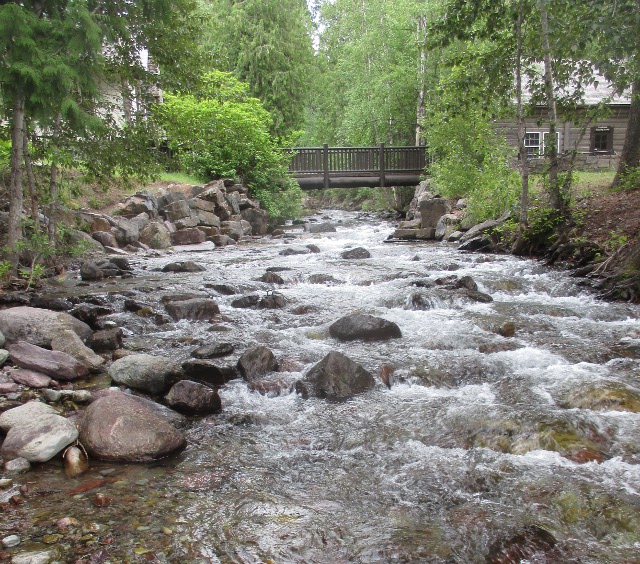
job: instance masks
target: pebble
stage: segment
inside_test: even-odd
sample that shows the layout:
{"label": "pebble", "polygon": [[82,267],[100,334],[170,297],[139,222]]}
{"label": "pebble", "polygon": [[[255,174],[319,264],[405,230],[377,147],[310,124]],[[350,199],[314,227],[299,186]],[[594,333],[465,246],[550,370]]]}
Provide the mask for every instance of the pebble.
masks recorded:
{"label": "pebble", "polygon": [[14,555],[11,561],[12,564],[49,564],[55,562],[58,555],[53,550],[49,551],[26,552]]}
{"label": "pebble", "polygon": [[17,535],[10,535],[8,536],[3,538],[2,540],[2,544],[5,548],[9,548],[14,547],[19,545],[21,541],[20,537]]}
{"label": "pebble", "polygon": [[61,399],[62,395],[61,391],[51,389],[47,389],[42,392],[42,395],[46,401],[53,403],[53,402],[57,402]]}
{"label": "pebble", "polygon": [[10,488],[13,484],[13,480],[9,478],[4,478],[0,479],[0,489],[6,489]]}

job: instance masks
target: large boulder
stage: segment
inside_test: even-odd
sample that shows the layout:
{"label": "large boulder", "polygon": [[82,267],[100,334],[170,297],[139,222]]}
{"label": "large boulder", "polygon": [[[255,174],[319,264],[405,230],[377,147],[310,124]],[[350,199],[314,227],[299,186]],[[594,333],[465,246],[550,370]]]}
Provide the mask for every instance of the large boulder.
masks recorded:
{"label": "large boulder", "polygon": [[252,207],[241,210],[241,217],[251,225],[252,233],[254,235],[261,236],[266,235],[269,229],[269,214],[264,210]]}
{"label": "large boulder", "polygon": [[262,345],[258,345],[244,352],[238,361],[238,368],[242,376],[245,380],[250,382],[255,380],[264,375],[277,370],[279,365],[275,356],[270,349]]}
{"label": "large boulder", "polygon": [[171,241],[173,245],[189,245],[202,243],[206,241],[206,236],[204,232],[194,227],[195,228],[187,228],[171,233]]}
{"label": "large boulder", "polygon": [[116,360],[107,370],[108,374],[115,382],[131,388],[153,394],[160,394],[165,393],[179,372],[179,367],[169,358],[144,354],[132,354]]}
{"label": "large boulder", "polygon": [[118,245],[115,237],[112,233],[103,231],[92,232],[92,237],[101,244],[105,247],[118,247]]}
{"label": "large boulder", "polygon": [[419,209],[421,220],[421,225],[423,229],[430,228],[436,229],[439,221],[442,216],[451,212],[451,206],[449,202],[446,198],[436,197],[431,199],[425,198],[419,202]]}
{"label": "large boulder", "polygon": [[214,300],[203,298],[196,298],[179,301],[173,301],[166,303],[165,307],[170,316],[175,320],[185,319],[194,320],[207,320],[212,318],[220,313],[219,306]]}
{"label": "large boulder", "polygon": [[24,306],[0,310],[0,329],[9,344],[21,341],[25,341],[35,345],[46,347],[50,346],[52,337],[62,330],[71,329],[85,342],[91,338],[92,330],[87,324],[64,312],[57,312]]}
{"label": "large boulder", "polygon": [[53,377],[57,379],[71,381],[88,376],[89,371],[87,367],[69,354],[60,351],[52,350],[48,350],[31,344],[24,341],[21,341],[8,347],[11,359],[14,364],[23,368],[33,370]]}
{"label": "large boulder", "polygon": [[113,392],[93,402],[86,410],[80,425],[80,440],[87,449],[90,455],[101,460],[129,462],[147,462],[164,457],[185,445],[185,436],[153,410],[123,392]]}
{"label": "large boulder", "polygon": [[157,205],[158,205],[156,197],[150,191],[140,191],[126,199],[121,207],[121,215],[128,218],[132,218],[140,214],[145,213],[150,217],[157,217]]}
{"label": "large boulder", "polygon": [[329,332],[332,337],[342,341],[363,340],[367,341],[384,340],[394,338],[400,338],[402,334],[397,324],[384,319],[365,314],[352,314],[344,317],[333,323],[329,328]]}
{"label": "large boulder", "polygon": [[113,218],[114,225],[111,229],[112,233],[121,247],[137,242],[139,237],[139,231],[140,231],[138,223],[132,220],[121,218]]}
{"label": "large boulder", "polygon": [[23,458],[31,462],[45,462],[51,459],[63,449],[75,441],[78,437],[78,431],[75,425],[69,420],[56,414],[45,414],[35,418],[21,421],[10,428],[0,450],[0,454],[5,458]]}
{"label": "large boulder", "polygon": [[323,360],[310,369],[303,379],[296,382],[295,389],[305,399],[311,396],[336,400],[344,400],[373,388],[375,384],[375,378],[371,373],[342,353],[334,351],[325,356]]}
{"label": "large boulder", "polygon": [[53,415],[57,414],[54,408],[47,404],[39,401],[32,401],[8,410],[0,414],[0,429],[6,434],[13,426],[23,424],[33,420],[37,420],[49,415]]}
{"label": "large boulder", "polygon": [[139,241],[153,249],[165,249],[171,246],[171,235],[164,223],[158,222],[151,222],[140,232]]}
{"label": "large boulder", "polygon": [[217,390],[203,384],[188,380],[182,380],[173,386],[165,398],[166,402],[173,408],[188,415],[205,415],[219,412],[221,409],[221,401]]}

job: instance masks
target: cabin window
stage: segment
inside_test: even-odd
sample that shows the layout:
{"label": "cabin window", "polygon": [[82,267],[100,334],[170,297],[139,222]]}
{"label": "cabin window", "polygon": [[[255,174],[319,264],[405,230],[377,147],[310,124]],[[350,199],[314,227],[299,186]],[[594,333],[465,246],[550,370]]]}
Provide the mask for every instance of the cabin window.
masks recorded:
{"label": "cabin window", "polygon": [[526,132],[525,135],[524,142],[527,158],[536,158],[541,156],[541,136],[540,132]]}
{"label": "cabin window", "polygon": [[607,126],[599,126],[591,128],[591,153],[600,153],[613,154],[613,127]]}

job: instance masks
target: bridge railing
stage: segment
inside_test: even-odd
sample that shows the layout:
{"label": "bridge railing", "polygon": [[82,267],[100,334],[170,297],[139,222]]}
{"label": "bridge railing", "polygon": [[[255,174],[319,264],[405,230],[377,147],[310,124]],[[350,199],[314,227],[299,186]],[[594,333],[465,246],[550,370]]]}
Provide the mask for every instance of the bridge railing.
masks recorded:
{"label": "bridge railing", "polygon": [[289,171],[303,189],[324,189],[337,187],[348,188],[398,185],[406,186],[418,183],[428,163],[428,154],[424,146],[399,147],[386,147],[383,143],[375,147],[330,147],[326,144],[321,147],[302,147],[289,149],[291,156]]}
{"label": "bridge railing", "polygon": [[370,173],[391,172],[420,172],[424,170],[427,164],[427,156],[425,147],[387,147],[383,144],[376,147],[330,147],[326,146],[310,148],[304,147],[291,149],[292,155],[289,170],[295,176],[316,176],[325,174],[356,175]]}

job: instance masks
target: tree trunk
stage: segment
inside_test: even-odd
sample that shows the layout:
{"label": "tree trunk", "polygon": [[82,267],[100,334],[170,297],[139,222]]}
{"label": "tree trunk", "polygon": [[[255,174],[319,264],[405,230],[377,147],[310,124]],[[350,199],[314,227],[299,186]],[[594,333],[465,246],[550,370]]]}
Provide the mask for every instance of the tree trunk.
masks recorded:
{"label": "tree trunk", "polygon": [[123,112],[126,124],[132,125],[132,112],[131,93],[129,83],[126,78],[122,77],[121,82],[122,91],[123,107]]}
{"label": "tree trunk", "polygon": [[546,0],[539,0],[540,13],[541,19],[541,32],[545,77],[545,88],[549,113],[549,131],[548,135],[549,143],[549,151],[545,145],[545,155],[548,159],[549,191],[551,207],[562,213],[564,212],[564,199],[561,193],[558,178],[558,158],[557,135],[557,109],[554,88],[554,82],[551,61],[551,51],[549,39],[549,27]]}
{"label": "tree trunk", "polygon": [[614,186],[619,185],[624,179],[625,174],[640,166],[640,78],[637,78],[632,85],[630,112],[624,144],[616,175],[613,182]]}
{"label": "tree trunk", "polygon": [[[58,175],[59,171],[56,152],[54,148],[51,166],[49,187],[50,195],[50,205],[48,229],[48,234],[49,240],[55,247],[57,243],[58,233],[58,202],[59,196]],[[60,113],[56,117],[54,124],[53,137],[53,144],[55,148],[59,140],[62,117]]]}
{"label": "tree trunk", "polygon": [[418,92],[416,123],[416,131],[415,142],[416,146],[424,145],[424,136],[422,122],[425,115],[425,83],[426,61],[426,50],[425,46],[426,34],[426,27],[427,23],[425,15],[420,15],[418,21],[418,28],[417,32],[418,36],[419,53],[418,74],[419,91]]}
{"label": "tree trunk", "polygon": [[529,181],[529,166],[525,143],[525,135],[526,131],[525,120],[522,104],[522,53],[523,45],[522,28],[524,16],[523,0],[520,0],[518,7],[518,17],[516,23],[517,48],[515,65],[516,77],[517,124],[518,126],[518,146],[519,166],[521,181],[520,218],[520,229],[525,230],[528,222],[528,203]]}
{"label": "tree trunk", "polygon": [[8,227],[8,239],[7,244],[9,252],[9,259],[16,271],[19,259],[18,243],[22,240],[23,189],[22,180],[24,159],[23,154],[24,141],[25,101],[24,93],[15,96],[11,126],[11,168],[9,193],[10,201]]}
{"label": "tree trunk", "polygon": [[36,233],[40,232],[37,190],[36,183],[32,165],[31,157],[29,149],[29,137],[28,128],[25,124],[25,132],[23,138],[23,154],[26,174],[27,176],[31,208],[31,213],[33,221],[33,228]]}

